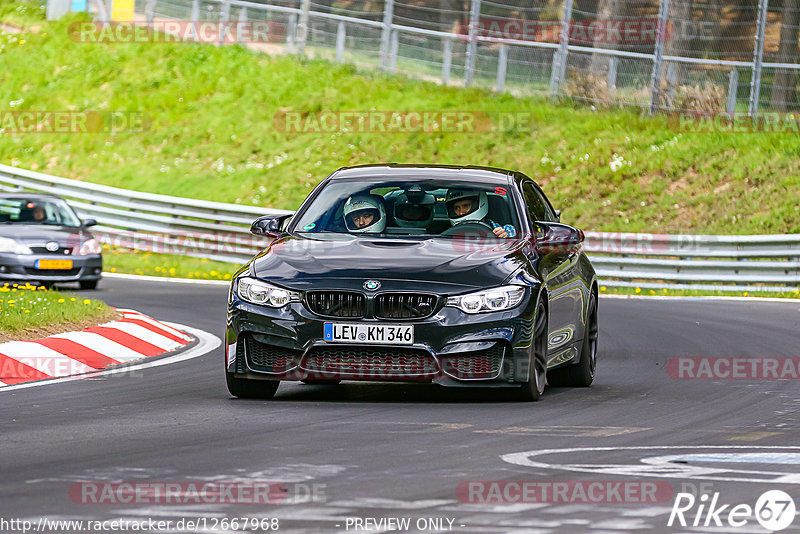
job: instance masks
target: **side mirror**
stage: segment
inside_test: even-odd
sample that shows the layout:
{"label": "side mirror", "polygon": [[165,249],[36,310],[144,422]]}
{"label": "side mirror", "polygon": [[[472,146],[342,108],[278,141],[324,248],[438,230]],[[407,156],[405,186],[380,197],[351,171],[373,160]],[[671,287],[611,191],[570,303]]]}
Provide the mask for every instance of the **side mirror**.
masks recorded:
{"label": "side mirror", "polygon": [[98,223],[95,219],[91,218],[82,221],[82,226],[87,228],[93,226],[97,225]]}
{"label": "side mirror", "polygon": [[578,251],[585,238],[585,233],[581,230],[565,224],[548,222],[536,222],[543,232],[536,239],[537,250],[544,254],[556,253],[559,254],[572,254]]}
{"label": "side mirror", "polygon": [[282,229],[283,223],[292,215],[289,214],[285,215],[268,215],[260,217],[253,222],[251,226],[250,232],[255,235],[263,235],[272,238],[276,238],[282,234]]}

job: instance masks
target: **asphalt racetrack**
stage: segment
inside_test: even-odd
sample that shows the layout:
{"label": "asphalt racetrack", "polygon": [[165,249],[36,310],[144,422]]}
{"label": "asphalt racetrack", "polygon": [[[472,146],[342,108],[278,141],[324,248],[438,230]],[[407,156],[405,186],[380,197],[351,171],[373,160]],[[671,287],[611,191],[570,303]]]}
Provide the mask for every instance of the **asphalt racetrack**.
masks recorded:
{"label": "asphalt racetrack", "polygon": [[[717,496],[717,505],[731,505],[719,516],[724,523],[733,505],[754,505],[766,490],[781,490],[800,500],[800,380],[677,378],[666,368],[671,357],[798,358],[800,303],[677,299],[622,299],[601,297],[598,377],[589,389],[548,388],[540,403],[517,403],[500,390],[448,389],[426,384],[344,383],[336,387],[283,383],[272,401],[231,399],[224,384],[222,347],[190,360],[136,372],[0,392],[0,532],[22,532],[10,520],[29,521],[43,532],[86,532],[86,524],[59,525],[41,520],[161,521],[163,528],[144,529],[151,532],[260,532],[276,526],[279,532],[767,532],[751,514],[742,527],[718,526],[698,506]],[[226,286],[105,279],[95,296],[115,306],[136,309],[157,319],[183,324],[221,337],[224,331]],[[695,493],[698,501],[684,513],[687,526],[667,525],[678,493]],[[149,497],[123,503],[135,490],[172,483],[174,501]],[[235,485],[231,493],[198,503],[196,489],[204,484]],[[253,502],[253,485],[271,483],[269,503]],[[782,532],[800,532],[798,518]]]}

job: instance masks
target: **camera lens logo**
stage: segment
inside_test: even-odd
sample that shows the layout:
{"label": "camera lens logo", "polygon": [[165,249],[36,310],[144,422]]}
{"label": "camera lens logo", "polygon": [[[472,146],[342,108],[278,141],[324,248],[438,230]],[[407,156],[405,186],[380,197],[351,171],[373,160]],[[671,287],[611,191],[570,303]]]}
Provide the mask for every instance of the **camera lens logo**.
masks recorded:
{"label": "camera lens logo", "polygon": [[381,283],[379,281],[375,280],[368,280],[364,282],[363,286],[366,290],[370,291],[374,291],[380,288],[381,287]]}

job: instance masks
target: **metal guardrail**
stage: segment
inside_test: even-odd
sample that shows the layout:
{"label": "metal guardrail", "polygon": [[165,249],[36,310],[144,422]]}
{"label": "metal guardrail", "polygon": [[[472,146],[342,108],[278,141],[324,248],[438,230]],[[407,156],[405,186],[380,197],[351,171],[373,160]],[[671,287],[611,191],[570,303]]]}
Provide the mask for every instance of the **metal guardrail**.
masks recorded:
{"label": "metal guardrail", "polygon": [[[95,218],[99,224],[92,231],[103,243],[154,252],[179,254],[234,263],[244,263],[266,245],[265,240],[248,233],[252,220],[261,215],[293,213],[288,211],[151,194],[57,177],[0,164],[0,190],[11,191],[25,190],[51,193],[66,197],[82,218]],[[721,288],[754,291],[790,291],[800,287],[800,234],[766,235],[676,235],[608,232],[586,232],[585,247],[604,285],[614,287],[715,289]]]}
{"label": "metal guardrail", "polygon": [[146,193],[58,177],[0,164],[0,190],[11,191],[27,190],[55,194],[67,198],[82,218],[95,218],[99,224],[91,231],[103,242],[111,245],[155,252],[179,254],[234,263],[245,262],[265,246],[265,240],[249,233],[250,223],[259,216],[270,214],[288,214],[293,212],[260,207],[214,202]]}

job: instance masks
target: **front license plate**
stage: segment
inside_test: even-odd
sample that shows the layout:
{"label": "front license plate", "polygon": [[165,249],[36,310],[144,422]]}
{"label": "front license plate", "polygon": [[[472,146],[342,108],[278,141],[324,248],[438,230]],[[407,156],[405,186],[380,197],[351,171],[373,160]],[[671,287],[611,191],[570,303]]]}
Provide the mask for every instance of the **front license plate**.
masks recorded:
{"label": "front license plate", "polygon": [[378,344],[409,345],[414,343],[414,325],[378,325],[334,323],[324,323],[324,340],[330,342],[366,344]]}
{"label": "front license plate", "polygon": [[48,270],[68,270],[73,268],[73,264],[72,260],[38,260],[35,265],[37,269]]}

